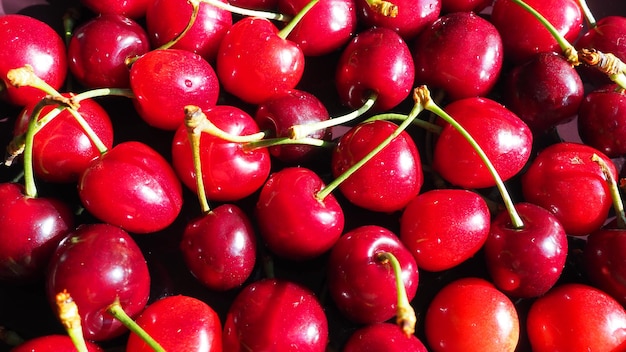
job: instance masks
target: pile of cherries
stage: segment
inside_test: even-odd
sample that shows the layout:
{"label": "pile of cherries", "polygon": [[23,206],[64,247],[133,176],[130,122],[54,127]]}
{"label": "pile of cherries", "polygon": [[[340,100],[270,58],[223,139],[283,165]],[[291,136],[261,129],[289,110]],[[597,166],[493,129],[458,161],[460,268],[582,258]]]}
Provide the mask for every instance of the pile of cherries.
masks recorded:
{"label": "pile of cherries", "polygon": [[0,172],[0,349],[15,351],[502,351],[626,351],[626,218],[621,200],[626,144],[626,8],[621,2],[562,0],[113,0],[8,1],[0,5],[0,142],[7,150]]}

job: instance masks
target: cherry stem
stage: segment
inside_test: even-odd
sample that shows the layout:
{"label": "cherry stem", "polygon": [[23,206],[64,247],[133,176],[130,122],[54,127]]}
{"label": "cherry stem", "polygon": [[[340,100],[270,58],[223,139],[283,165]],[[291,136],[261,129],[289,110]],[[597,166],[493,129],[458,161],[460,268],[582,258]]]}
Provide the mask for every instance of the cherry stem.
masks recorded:
{"label": "cherry stem", "polygon": [[239,143],[246,143],[258,141],[263,139],[265,135],[265,132],[259,132],[248,135],[237,135],[229,133],[219,128],[210,121],[198,106],[190,105],[185,107],[185,114],[195,115],[199,115],[193,118],[198,120],[195,129],[202,132],[207,133],[224,140],[228,142]]}
{"label": "cherry stem", "polygon": [[78,311],[78,307],[68,292],[65,290],[55,295],[56,303],[58,310],[58,315],[64,327],[78,352],[86,352],[88,351],[81,324],[81,319]]}
{"label": "cherry stem", "polygon": [[278,36],[283,39],[287,38],[291,32],[297,25],[301,20],[309,11],[313,6],[319,2],[319,0],[311,0],[307,5],[300,10],[278,33]]}
{"label": "cherry stem", "polygon": [[579,65],[578,53],[573,45],[567,41],[551,23],[541,14],[531,6],[521,0],[511,0],[515,3],[522,7],[527,11],[533,15],[550,33],[557,42],[561,49],[566,59],[571,65],[575,66]]}
{"label": "cherry stem", "polygon": [[69,8],[64,14],[62,19],[63,23],[64,37],[66,46],[69,46],[70,39],[72,38],[74,29],[76,24],[76,20],[78,20],[80,16],[79,11],[75,8]]}
{"label": "cherry stem", "polygon": [[393,18],[398,15],[398,6],[393,3],[389,1],[383,0],[366,0],[367,5],[377,14],[387,17]]}
{"label": "cherry stem", "polygon": [[415,97],[415,90],[414,93],[414,98],[416,102],[404,121],[396,128],[397,129],[378,145],[363,158],[354,164],[317,193],[317,198],[322,200],[331,193],[345,180],[349,177],[370,160],[375,157],[378,153],[388,145],[408,127],[424,109],[424,106]]}
{"label": "cherry stem", "polygon": [[185,124],[191,149],[193,154],[193,162],[195,174],[198,199],[203,213],[209,213],[211,210],[209,203],[206,196],[206,192],[204,186],[200,152],[200,142],[202,131],[197,127],[202,123],[203,119],[206,120],[206,115],[197,113],[198,111],[195,106],[187,106],[184,108],[185,114]]}
{"label": "cherry stem", "polygon": [[590,29],[593,29],[597,27],[597,23],[595,18],[586,1],[587,0],[578,0],[578,2],[583,13],[585,17],[587,24]]}
{"label": "cherry stem", "polygon": [[608,183],[611,196],[612,197],[613,205],[616,215],[617,224],[618,228],[622,229],[626,228],[626,216],[623,202],[621,198],[620,190],[616,180],[611,172],[609,167],[605,161],[598,155],[594,153],[592,156],[592,161],[598,164],[600,168]]}
{"label": "cherry stem", "polygon": [[391,267],[394,273],[396,283],[397,299],[396,323],[402,330],[407,337],[413,335],[415,331],[415,327],[417,320],[415,312],[409,301],[404,283],[402,279],[402,268],[396,256],[390,252],[381,252],[376,255],[376,259],[383,264],[389,264]]}
{"label": "cherry stem", "polygon": [[243,146],[245,150],[253,150],[259,148],[264,148],[273,146],[284,145],[308,145],[326,148],[332,148],[335,144],[331,142],[325,140],[313,138],[306,138],[295,139],[288,137],[280,137],[274,138],[264,139],[247,143]]}
{"label": "cherry stem", "polygon": [[579,56],[581,61],[587,65],[595,68],[605,74],[615,83],[619,85],[622,89],[626,89],[626,64],[613,54],[611,53],[604,53],[595,49],[587,49],[585,48],[580,50]]}
{"label": "cherry stem", "polygon": [[122,307],[118,299],[116,299],[112,304],[107,307],[107,312],[119,321],[125,326],[132,332],[138,336],[156,352],[165,352],[165,349],[127,314]]}
{"label": "cherry stem", "polygon": [[378,94],[373,91],[368,97],[360,108],[344,115],[330,119],[313,123],[296,125],[290,127],[289,134],[292,139],[300,139],[316,131],[345,124],[361,116],[369,110],[370,110],[377,100]]}
{"label": "cherry stem", "polygon": [[[379,120],[393,121],[394,120],[401,121],[405,120],[408,116],[404,114],[394,113],[384,113],[382,114],[374,115],[365,120],[364,122],[367,122]],[[440,134],[442,130],[442,127],[431,122],[419,119],[414,119],[413,124],[424,129],[429,132],[437,134]]]}
{"label": "cherry stem", "polygon": [[493,176],[506,208],[510,216],[512,224],[515,229],[521,229],[524,225],[522,220],[518,213],[502,179],[492,163],[481,147],[466,129],[458,123],[455,119],[442,109],[431,99],[426,86],[419,87],[424,90],[424,94],[420,95],[424,99],[422,103],[425,109],[436,114],[455,128],[470,144]]}
{"label": "cherry stem", "polygon": [[256,10],[243,8],[234,6],[228,3],[217,0],[200,0],[200,1],[230,12],[244,16],[256,17],[263,18],[270,20],[274,20],[282,22],[287,22],[293,19],[291,18],[293,17],[283,14]]}
{"label": "cherry stem", "polygon": [[10,84],[15,87],[19,87],[28,86],[39,89],[45,93],[53,96],[60,95],[56,90],[46,82],[40,78],[36,75],[32,66],[28,64],[24,66],[19,68],[9,70],[6,77],[9,83]]}

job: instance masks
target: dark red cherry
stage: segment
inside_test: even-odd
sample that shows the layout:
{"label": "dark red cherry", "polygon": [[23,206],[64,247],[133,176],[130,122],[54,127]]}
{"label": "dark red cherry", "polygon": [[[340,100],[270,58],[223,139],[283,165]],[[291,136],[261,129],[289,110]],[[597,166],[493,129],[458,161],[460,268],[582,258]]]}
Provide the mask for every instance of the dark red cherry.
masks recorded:
{"label": "dark red cherry", "polygon": [[[403,209],[419,192],[423,183],[423,177],[421,160],[414,142],[408,133],[404,131],[375,156],[339,185],[339,189],[345,197],[357,206],[374,211],[391,212]],[[359,124],[342,135],[332,153],[332,172],[335,178],[342,174],[352,166],[358,162],[394,132],[399,127],[392,122],[381,120]]]}
{"label": "dark red cherry", "polygon": [[150,3],[150,0],[116,0],[104,2],[97,0],[80,0],[80,3],[96,14],[113,14],[122,15],[134,19],[139,19],[145,16],[148,7]]}
{"label": "dark red cherry", "polygon": [[81,201],[87,211],[100,220],[121,227],[130,232],[137,233],[150,233],[162,230],[174,222],[182,208],[182,186],[174,171],[166,159],[149,146],[140,142],[128,141],[116,145],[99,158],[94,160],[82,175],[78,183],[78,193]]}
{"label": "dark red cherry", "polygon": [[68,46],[68,58],[70,71],[79,83],[88,88],[128,88],[130,76],[127,59],[146,54],[150,49],[150,43],[146,32],[141,25],[129,18],[114,14],[103,14],[92,19],[83,24],[74,31]]}
{"label": "dark red cherry", "polygon": [[[598,19],[594,28],[589,29],[581,36],[577,40],[575,45],[578,50],[583,49],[595,49],[605,53],[609,53],[613,54],[623,61],[626,60],[626,49],[621,44],[626,38],[626,16],[609,15]],[[607,76],[593,68],[584,66],[580,66],[581,73],[588,81],[596,85],[602,85],[611,83]]]}
{"label": "dark red cherry", "polygon": [[16,14],[0,16],[0,47],[4,48],[0,53],[0,79],[4,80],[0,88],[0,97],[13,105],[24,106],[30,103],[36,103],[47,94],[34,87],[23,87],[17,88],[9,84],[6,77],[9,70],[29,65],[33,68],[35,74],[55,89],[59,89],[65,81],[67,70],[67,58],[65,44],[57,32],[47,24],[32,17]]}
{"label": "dark red cherry", "polygon": [[326,351],[328,340],[328,323],[324,310],[313,293],[296,283],[279,279],[265,279],[254,282],[245,288],[237,295],[228,312],[224,326],[223,341],[224,351],[259,351],[264,350],[285,351],[294,350],[306,352],[321,352]]}
{"label": "dark red cherry", "polygon": [[46,290],[48,298],[54,307],[56,294],[66,290],[71,295],[80,312],[83,334],[87,340],[103,341],[121,335],[127,328],[105,310],[117,299],[127,314],[133,317],[143,310],[148,300],[150,291],[150,278],[147,265],[141,250],[129,234],[118,227],[106,224],[89,224],[80,226],[61,241],[52,258],[46,280]]}
{"label": "dark red cherry", "polygon": [[428,352],[423,343],[414,335],[406,336],[400,327],[396,324],[385,322],[367,325],[354,331],[344,346],[342,352],[384,352],[392,350],[396,351]]}
{"label": "dark red cherry", "polygon": [[492,5],[493,1],[491,0],[441,0],[442,5],[441,13],[444,14],[455,12],[467,11],[471,11],[479,13],[487,7]]}
{"label": "dark red cherry", "polygon": [[606,227],[592,233],[588,236],[584,247],[583,254],[584,269],[587,276],[593,285],[610,295],[623,305],[626,303],[626,271],[624,271],[626,258],[622,255],[623,251],[626,247],[626,234],[625,229]]}
{"label": "dark red cherry", "polygon": [[12,183],[0,183],[0,229],[0,240],[3,244],[0,248],[0,280],[11,283],[30,282],[41,279],[43,277],[49,261],[57,245],[74,226],[74,216],[69,206],[59,200],[51,198],[26,196],[23,185]]}
{"label": "dark red cherry", "polygon": [[[10,352],[76,352],[76,347],[71,339],[68,335],[59,335],[55,334],[53,335],[47,335],[36,337],[24,342],[10,350]],[[86,340],[87,350],[89,352],[102,352],[105,350],[92,342]]]}
{"label": "dark red cherry", "polygon": [[396,15],[383,14],[378,7],[372,5],[370,1],[364,0],[356,0],[357,10],[359,21],[368,27],[383,27],[391,29],[397,32],[400,36],[406,40],[410,40],[417,36],[420,32],[438,18],[440,14],[442,4],[442,0],[419,0],[415,1],[403,0],[395,0],[390,2],[398,9]]}

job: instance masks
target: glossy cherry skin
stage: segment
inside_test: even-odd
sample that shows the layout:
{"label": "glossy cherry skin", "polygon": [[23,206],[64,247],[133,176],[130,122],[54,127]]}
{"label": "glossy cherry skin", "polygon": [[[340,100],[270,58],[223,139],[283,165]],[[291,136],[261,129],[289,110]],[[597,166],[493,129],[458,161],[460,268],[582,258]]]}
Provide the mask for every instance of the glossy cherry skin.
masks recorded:
{"label": "glossy cherry skin", "polygon": [[568,249],[567,236],[562,226],[554,215],[540,206],[529,203],[518,203],[514,206],[523,221],[524,227],[516,230],[512,225],[509,213],[505,211],[498,213],[492,222],[489,235],[484,246],[485,257],[488,270],[496,287],[511,297],[520,297],[527,298],[541,296],[554,286],[560,277],[565,265]]}
{"label": "glossy cherry skin", "polygon": [[407,337],[398,325],[386,322],[372,324],[359,328],[353,332],[342,350],[344,352],[384,352],[392,350],[396,351],[428,352],[423,343],[414,335]]}
{"label": "glossy cherry skin", "polygon": [[560,142],[543,149],[535,158],[521,177],[521,185],[524,198],[527,202],[539,205],[552,212],[562,225],[568,235],[583,236],[599,229],[606,220],[612,204],[608,183],[597,163],[591,160],[595,153],[604,160],[613,176],[617,180],[617,171],[612,161],[605,155],[596,149],[586,145],[572,142]]}
{"label": "glossy cherry skin", "polygon": [[621,305],[607,294],[590,286],[576,283],[561,284],[535,301],[528,312],[527,321],[527,330],[532,350],[537,352],[558,351],[622,351],[626,346],[626,313]]}
{"label": "glossy cherry skin", "polygon": [[184,109],[185,105],[195,105],[204,110],[214,106],[218,98],[220,87],[216,74],[212,66],[200,56],[189,51],[177,49],[168,49],[166,50],[152,50],[133,63],[130,73],[130,86],[136,98],[133,102],[140,117],[150,125],[157,128],[174,131],[183,124],[185,118]]}
{"label": "glossy cherry skin", "polygon": [[74,216],[67,204],[61,201],[52,198],[36,197],[32,198],[25,195],[23,186],[15,183],[0,183],[0,206],[3,210],[0,214],[0,240],[3,244],[0,249],[0,281],[12,283],[39,281],[43,276],[49,261],[57,245],[74,226]]}
{"label": "glossy cherry skin", "polygon": [[[222,352],[222,326],[218,315],[208,304],[194,297],[182,295],[176,295],[163,298],[149,304],[135,319],[138,325],[142,328],[151,336],[168,352]],[[148,345],[136,334],[130,334],[126,346],[126,352],[149,352],[154,350]]]}
{"label": "glossy cherry skin", "polygon": [[492,352],[515,351],[519,338],[519,320],[515,307],[509,298],[486,280],[472,277],[467,277],[451,282],[439,291],[430,303],[425,316],[425,331],[427,340],[432,351],[436,352],[445,351],[475,351]]}
{"label": "glossy cherry skin", "polygon": [[97,14],[109,13],[113,14],[122,15],[134,19],[138,19],[144,17],[151,0],[116,0],[104,2],[97,0],[80,0],[80,3],[92,11]]}
{"label": "glossy cherry skin", "polygon": [[[523,63],[539,52],[560,52],[560,48],[554,38],[548,31],[533,15],[511,0],[496,0],[493,5],[491,20],[501,34],[506,59],[514,63]],[[571,43],[575,41],[583,27],[583,18],[581,9],[577,1],[569,0],[552,1],[548,2],[539,0],[526,0],[527,4],[532,7],[550,22],[565,39]]]}
{"label": "glossy cherry skin", "polygon": [[472,12],[457,12],[441,16],[423,30],[411,44],[411,50],[415,64],[415,79],[416,85],[425,84],[432,88],[442,89],[450,100],[457,100],[463,98],[487,95],[496,83],[500,75],[503,61],[503,49],[500,35],[495,27],[488,21]]}
{"label": "glossy cherry skin", "polygon": [[623,305],[626,303],[626,274],[623,269],[626,268],[625,258],[622,254],[626,246],[626,232],[624,229],[609,227],[605,227],[590,234],[587,238],[583,252],[583,260],[586,275],[594,286],[600,289],[610,295]]}
{"label": "glossy cherry skin", "polygon": [[302,167],[286,167],[272,174],[260,191],[255,210],[255,217],[261,236],[269,249],[276,255],[293,260],[306,260],[320,256],[332,248],[343,232],[345,222],[343,210],[335,197],[331,193],[322,200],[317,197],[318,192],[326,186],[320,177],[310,169]]}
{"label": "glossy cherry skin", "polygon": [[398,302],[395,276],[388,264],[383,264],[377,256],[384,252],[390,252],[397,258],[401,266],[401,275],[409,301],[415,297],[419,279],[418,268],[412,255],[393,232],[383,227],[376,225],[364,225],[353,229],[344,234],[332,248],[327,267],[327,276],[329,292],[336,306],[345,317],[354,322],[364,324],[383,322],[395,316]]}
{"label": "glossy cherry skin", "polygon": [[[226,141],[209,133],[203,132],[200,139],[200,154],[205,192],[208,199],[219,201],[233,201],[242,199],[252,194],[262,186],[270,173],[271,161],[267,148],[246,149],[244,144]],[[253,118],[244,111],[234,106],[219,105],[210,109],[203,111],[210,122],[227,133],[244,136],[259,132],[259,128]],[[197,190],[196,175],[193,163],[193,155],[185,126],[181,124],[175,133],[172,144],[172,162],[173,166],[184,185],[195,192]]]}
{"label": "glossy cherry skin", "polygon": [[[529,160],[532,148],[533,136],[528,126],[516,115],[498,102],[487,98],[477,97],[458,100],[446,106],[444,110],[456,120],[478,143],[494,166],[501,178],[505,181],[518,174]],[[469,143],[453,126],[446,123],[436,142],[433,158],[433,167],[444,179],[453,184],[465,188],[482,188],[495,186],[495,182],[493,177],[474,149],[470,147]]]}
{"label": "glossy cherry skin", "polygon": [[[365,209],[382,212],[391,212],[403,209],[419,192],[423,183],[423,177],[421,161],[413,139],[404,131],[373,158],[340,184],[339,188],[343,195],[354,204]],[[388,121],[379,120],[359,124],[342,135],[333,151],[331,163],[334,177],[338,177],[364,157],[397,129],[397,125]]]}
{"label": "glossy cherry skin", "polygon": [[584,95],[583,81],[577,71],[567,61],[563,56],[553,52],[546,52],[535,55],[528,61],[513,68],[505,80],[505,87],[503,91],[503,100],[505,105],[522,119],[533,131],[542,132],[552,127],[568,122],[575,117]]}
{"label": "glossy cherry skin", "polygon": [[[321,122],[329,119],[329,112],[321,101],[314,95],[303,90],[293,89],[273,97],[258,105],[254,117],[260,129],[268,133],[268,138],[281,137],[290,137],[290,128],[295,125]],[[311,159],[317,154],[319,147],[295,144],[297,145],[283,145],[268,147],[270,154],[275,158],[283,162],[290,164],[302,163]],[[329,128],[314,131],[305,137],[328,140],[332,137],[332,130]]]}
{"label": "glossy cherry skin", "polygon": [[599,150],[611,158],[615,158],[626,155],[626,143],[624,143],[624,136],[626,136],[626,95],[618,90],[617,84],[611,84],[594,90],[586,94],[580,105],[578,113],[577,129],[582,142]]}
{"label": "glossy cherry skin", "polygon": [[398,11],[397,15],[393,17],[382,14],[378,10],[373,8],[366,0],[356,0],[357,10],[359,21],[369,27],[383,27],[391,29],[397,32],[400,36],[406,40],[410,40],[417,36],[423,29],[429,25],[439,17],[441,9],[441,0],[428,0],[410,1],[404,0],[392,1],[392,3],[398,7]]}
{"label": "glossy cherry skin", "polygon": [[133,318],[143,310],[148,300],[150,291],[150,277],[145,259],[139,247],[128,233],[116,226],[105,224],[89,224],[80,226],[61,241],[51,260],[46,279],[46,290],[51,306],[55,307],[55,296],[66,289],[76,303],[80,312],[83,334],[87,340],[102,341],[118,336],[127,331],[121,323],[106,311],[108,306],[118,299],[125,312]]}
{"label": "glossy cherry skin", "polygon": [[322,307],[313,293],[306,288],[294,282],[278,279],[263,279],[254,282],[247,286],[237,295],[228,312],[224,324],[223,341],[224,351],[231,351],[235,352],[271,350],[276,351],[285,351],[294,350],[308,352],[322,352],[326,350],[328,339],[328,322]]}
{"label": "glossy cherry skin", "polygon": [[400,239],[412,253],[419,268],[434,272],[453,268],[474,255],[481,249],[489,234],[490,224],[490,212],[486,202],[480,195],[469,190],[455,189],[434,189],[422,193],[411,200],[403,211],[400,221]]}
{"label": "glossy cherry skin", "polygon": [[94,160],[82,175],[78,183],[78,193],[81,201],[87,211],[100,220],[123,228],[127,231],[135,233],[152,233],[163,229],[172,224],[182,209],[182,186],[174,171],[167,160],[146,144],[133,141],[129,141],[118,144],[99,158]]}
{"label": "glossy cherry skin", "polygon": [[[205,60],[214,63],[221,40],[233,23],[232,15],[229,11],[221,9],[204,2],[200,2],[198,13],[193,25],[183,37],[170,48],[190,51],[202,56]],[[176,38],[187,26],[193,10],[191,4],[184,0],[153,0],[148,7],[146,15],[146,27],[153,47],[157,48]]]}
{"label": "glossy cherry skin", "polygon": [[479,13],[483,10],[488,6],[492,5],[493,1],[491,0],[441,0],[441,13],[444,14],[455,12],[468,11],[473,11]]}
{"label": "glossy cherry skin", "polygon": [[405,41],[393,30],[379,27],[375,27],[360,32],[344,47],[336,67],[335,81],[340,100],[346,105],[355,109],[361,107],[365,101],[373,92],[378,95],[372,110],[383,111],[391,109],[407,98],[413,87],[414,79],[414,67],[409,49]]}
{"label": "glossy cherry skin", "polygon": [[[66,109],[58,115],[35,134],[33,148],[33,167],[36,177],[45,181],[63,183],[77,182],[80,176],[94,159],[100,156],[100,153],[73,116]],[[113,144],[114,133],[112,123],[106,110],[94,100],[88,99],[80,102],[78,111],[106,147],[111,148]],[[29,104],[22,111],[16,121],[14,135],[26,134],[32,112],[36,104]],[[39,116],[42,118],[57,107],[49,104],[43,108]],[[68,93],[63,95],[69,97]]]}
{"label": "glossy cherry skin", "polygon": [[83,24],[75,30],[69,42],[68,49],[68,59],[70,72],[79,83],[88,88],[128,88],[130,77],[129,68],[126,62],[127,59],[143,55],[150,50],[150,42],[147,34],[143,27],[133,20],[123,16],[114,14],[103,14],[92,19]]}
{"label": "glossy cherry skin", "polygon": [[13,105],[24,106],[30,103],[35,103],[45,96],[44,92],[36,88],[28,87],[17,88],[9,84],[6,77],[9,70],[29,65],[33,68],[35,74],[55,89],[59,89],[64,82],[67,74],[67,58],[65,44],[57,32],[47,24],[32,17],[16,14],[10,14],[0,17],[0,47],[5,48],[0,54],[0,77],[3,81],[3,85],[0,90],[0,97]]}
{"label": "glossy cherry skin", "polygon": [[304,54],[297,44],[282,38],[278,34],[278,29],[273,23],[266,19],[255,17],[247,17],[236,22],[223,38],[219,48],[216,61],[218,77],[225,90],[247,103],[258,104],[287,89],[295,88],[304,74]]}
{"label": "glossy cherry skin", "polygon": [[190,221],[185,228],[180,246],[186,264],[194,276],[202,283],[210,289],[224,291],[241,286],[251,274],[256,262],[256,241],[254,228],[247,215],[238,206],[231,204],[224,204]]}
{"label": "glossy cherry skin", "polygon": [[[623,61],[626,60],[626,50],[623,46],[618,44],[626,40],[626,16],[609,15],[598,19],[595,27],[587,30],[583,35],[579,37],[575,44],[576,48],[580,50],[584,48],[590,49],[592,48],[605,53],[610,53],[615,55]],[[602,85],[611,83],[607,76],[594,68],[589,68],[585,66],[580,67],[583,76],[591,83],[598,85]]]}
{"label": "glossy cherry skin", "polygon": [[[10,352],[75,352],[76,348],[69,335],[46,335],[37,337],[24,342],[10,350]],[[93,342],[87,341],[86,342],[88,352],[103,352],[104,350]]]}
{"label": "glossy cherry skin", "polygon": [[[290,33],[286,39],[298,44],[305,56],[317,56],[329,54],[343,47],[351,38],[355,33],[357,26],[357,21],[356,6],[354,0],[320,0],[302,19]],[[304,8],[309,2],[308,0],[281,0],[277,2],[280,13],[294,16]],[[318,34],[324,33],[323,37]]]}

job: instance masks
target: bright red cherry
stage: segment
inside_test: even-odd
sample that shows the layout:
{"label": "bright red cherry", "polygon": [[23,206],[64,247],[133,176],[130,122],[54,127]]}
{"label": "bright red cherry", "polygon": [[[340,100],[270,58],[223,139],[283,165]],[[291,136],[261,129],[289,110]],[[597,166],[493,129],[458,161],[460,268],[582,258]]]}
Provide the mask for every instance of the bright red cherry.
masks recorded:
{"label": "bright red cherry", "polygon": [[134,19],[138,19],[144,17],[151,0],[116,0],[103,2],[99,0],[80,0],[80,3],[96,14],[113,14],[122,15]]}
{"label": "bright red cherry", "polygon": [[406,40],[410,40],[417,36],[423,29],[429,25],[439,17],[442,5],[440,0],[420,0],[416,1],[402,0],[395,0],[390,2],[398,9],[396,15],[383,14],[378,7],[372,6],[371,1],[361,0],[356,0],[357,10],[359,21],[368,27],[383,27],[391,29],[397,32],[400,36]]}
{"label": "bright red cherry", "polygon": [[61,241],[52,258],[46,280],[46,290],[48,298],[53,306],[58,293],[66,289],[78,306],[84,337],[89,340],[102,341],[121,335],[127,330],[121,323],[105,310],[117,299],[127,314],[133,317],[144,309],[149,297],[150,289],[150,278],[146,261],[139,247],[128,233],[116,226],[105,224],[89,224],[80,226]]}
{"label": "bright red cherry", "polygon": [[604,292],[583,284],[572,283],[559,285],[543,296],[534,301],[528,313],[526,326],[532,350],[537,352],[558,351],[622,351],[626,346],[626,312],[620,304]]}
{"label": "bright red cherry", "polygon": [[396,351],[428,352],[423,343],[414,335],[406,336],[400,327],[396,324],[385,322],[381,323],[376,323],[364,326],[354,331],[344,346],[342,352],[384,352],[392,350]]}
{"label": "bright red cherry", "polygon": [[224,326],[223,341],[224,351],[242,352],[251,350],[256,351],[266,350],[283,351],[295,350],[306,352],[322,352],[326,350],[328,339],[328,322],[323,309],[314,294],[302,286],[293,282],[277,279],[264,279],[254,282],[245,288],[237,295],[228,312]]}
{"label": "bright red cherry", "polygon": [[[11,349],[10,352],[75,352],[76,348],[71,338],[67,335],[59,335],[56,334],[52,335],[45,335],[31,339]],[[87,350],[89,352],[102,352],[105,350],[92,342],[86,340]]]}
{"label": "bright red cherry", "polygon": [[[218,314],[206,303],[194,297],[182,295],[176,295],[160,299],[150,304],[136,317],[135,321],[168,352],[222,352],[222,327]],[[154,350],[149,346],[136,334],[130,334],[126,346],[126,352],[150,352]]]}

